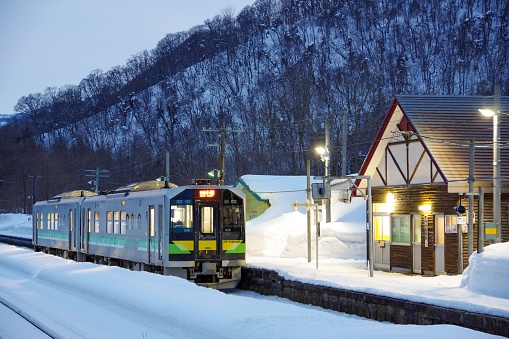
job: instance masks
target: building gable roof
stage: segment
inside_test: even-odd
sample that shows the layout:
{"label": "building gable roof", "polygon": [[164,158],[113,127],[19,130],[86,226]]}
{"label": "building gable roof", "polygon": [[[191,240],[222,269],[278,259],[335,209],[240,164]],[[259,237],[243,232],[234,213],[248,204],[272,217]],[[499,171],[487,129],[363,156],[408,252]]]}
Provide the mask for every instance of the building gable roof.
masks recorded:
{"label": "building gable roof", "polygon": [[[389,142],[389,135],[395,131],[403,132],[405,131],[417,136],[440,173],[444,181],[453,186],[457,183],[461,186],[465,185],[468,178],[469,162],[469,141],[474,139],[475,145],[474,177],[476,181],[489,181],[493,174],[493,119],[480,115],[478,108],[494,108],[494,97],[470,96],[420,96],[402,95],[396,97],[385,119],[360,171],[361,175],[374,175],[384,150]],[[509,175],[509,154],[509,116],[501,115],[499,124],[501,133],[501,176],[507,178]],[[500,112],[509,112],[509,97],[500,97]]]}

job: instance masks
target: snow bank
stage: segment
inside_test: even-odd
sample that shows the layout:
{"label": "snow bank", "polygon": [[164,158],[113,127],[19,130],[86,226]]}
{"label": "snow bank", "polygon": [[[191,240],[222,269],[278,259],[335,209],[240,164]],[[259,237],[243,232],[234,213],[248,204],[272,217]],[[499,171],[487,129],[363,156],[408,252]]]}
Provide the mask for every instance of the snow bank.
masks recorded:
{"label": "snow bank", "polygon": [[[271,206],[261,215],[247,223],[247,255],[280,258],[307,258],[307,222],[306,211],[302,206],[295,212],[292,206],[293,201],[297,201],[302,204],[307,200],[306,190],[307,180],[306,176],[269,176],[248,175],[241,177],[261,198],[269,200]],[[332,223],[325,223],[325,216],[321,214],[321,222],[319,244],[319,256],[328,258],[341,259],[365,259],[366,245],[365,199],[361,198],[353,198],[352,203],[346,204],[332,198]],[[316,234],[316,225],[313,214],[311,225],[311,236],[312,258],[315,258]]]}
{"label": "snow bank", "polygon": [[473,292],[486,295],[509,299],[509,286],[507,283],[509,280],[509,243],[492,244],[486,247],[482,253],[474,252],[469,259],[469,265],[462,275],[461,287],[464,287]]}
{"label": "snow bank", "polygon": [[1,234],[11,236],[23,237],[28,238],[32,238],[32,215],[20,214],[9,213],[0,214],[0,230]]}

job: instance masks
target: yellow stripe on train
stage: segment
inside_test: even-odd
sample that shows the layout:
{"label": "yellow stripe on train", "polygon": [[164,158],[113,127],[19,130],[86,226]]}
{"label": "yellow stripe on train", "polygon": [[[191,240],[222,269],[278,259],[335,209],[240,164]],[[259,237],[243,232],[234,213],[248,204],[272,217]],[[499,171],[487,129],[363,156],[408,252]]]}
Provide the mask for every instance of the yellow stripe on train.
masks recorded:
{"label": "yellow stripe on train", "polygon": [[223,240],[222,243],[222,250],[225,251],[229,250],[238,246],[238,244],[242,243],[242,240]]}
{"label": "yellow stripe on train", "polygon": [[190,250],[188,251],[193,251],[194,249],[194,241],[192,240],[173,240],[175,241],[171,241],[180,248],[183,249]]}
{"label": "yellow stripe on train", "polygon": [[199,243],[199,250],[216,250],[217,248],[217,241],[215,240],[200,240]]}

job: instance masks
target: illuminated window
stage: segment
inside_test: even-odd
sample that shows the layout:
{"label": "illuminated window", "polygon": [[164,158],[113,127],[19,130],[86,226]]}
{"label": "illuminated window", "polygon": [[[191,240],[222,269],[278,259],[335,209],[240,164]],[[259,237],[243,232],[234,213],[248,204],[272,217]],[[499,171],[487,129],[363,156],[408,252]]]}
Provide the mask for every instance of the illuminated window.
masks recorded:
{"label": "illuminated window", "polygon": [[109,211],[107,211],[107,217],[106,215],[107,222],[106,224],[107,228],[106,230],[108,234],[114,233],[113,232],[113,212]]}
{"label": "illuminated window", "polygon": [[380,241],[390,241],[390,218],[387,214],[383,216],[377,216],[374,218],[375,234],[375,240]]}
{"label": "illuminated window", "polygon": [[413,242],[417,243],[421,243],[421,215],[419,214],[413,214],[412,216],[413,236]]}
{"label": "illuminated window", "polygon": [[193,222],[192,213],[192,205],[171,205],[170,210],[171,208],[171,215],[170,219],[171,227],[173,232],[192,232],[192,220]]}
{"label": "illuminated window", "polygon": [[126,211],[120,211],[120,234],[126,234],[127,220],[128,219]]}
{"label": "illuminated window", "polygon": [[99,219],[99,212],[97,211],[95,212],[94,213],[94,231],[95,233],[99,233],[100,232]]}
{"label": "illuminated window", "polygon": [[113,233],[116,234],[120,234],[120,214],[118,211],[114,211],[116,212],[113,212]]}
{"label": "illuminated window", "polygon": [[214,212],[213,207],[207,206],[202,206],[201,209],[201,233],[206,234],[210,234],[214,232],[214,227],[213,223],[214,217]]}

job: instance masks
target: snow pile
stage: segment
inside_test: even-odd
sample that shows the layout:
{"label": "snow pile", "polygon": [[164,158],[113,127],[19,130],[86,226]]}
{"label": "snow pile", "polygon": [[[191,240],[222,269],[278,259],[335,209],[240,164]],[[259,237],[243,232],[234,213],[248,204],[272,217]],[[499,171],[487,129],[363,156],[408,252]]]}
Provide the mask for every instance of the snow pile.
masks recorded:
{"label": "snow pile", "polygon": [[[343,336],[378,338],[382,334],[400,337],[426,338],[433,337],[456,337],[467,338],[492,337],[487,334],[456,326],[446,325],[423,326],[411,325],[397,325],[385,322],[379,322],[331,311],[312,306],[286,302],[274,297],[261,297],[253,294],[227,295],[215,290],[202,288],[183,279],[144,272],[133,272],[125,269],[88,263],[80,263],[8,245],[0,245],[1,299],[15,308],[19,308],[42,327],[50,330],[55,337],[68,338],[102,338],[107,337],[130,338],[165,338],[174,337],[197,338],[238,338],[240,333],[243,338],[335,338]],[[0,338],[28,337],[23,329],[3,326],[0,319]]]}
{"label": "snow pile", "polygon": [[0,214],[0,233],[4,235],[20,237],[25,238],[32,238],[32,216],[23,214],[6,213],[4,214]]}
{"label": "snow pile", "polygon": [[486,247],[482,253],[474,252],[469,259],[469,265],[462,275],[461,287],[464,287],[471,291],[481,294],[509,299],[509,286],[507,283],[509,280],[509,243],[492,244]]}
{"label": "snow pile", "polygon": [[[295,212],[291,204],[295,201],[301,204],[305,202],[307,197],[306,192],[307,180],[306,176],[269,176],[248,175],[241,177],[262,199],[268,199],[271,205],[263,214],[247,223],[247,255],[254,257],[260,256],[282,258],[307,258],[307,246],[303,246],[307,241],[307,223],[306,210],[302,206]],[[321,225],[319,241],[319,256],[331,258],[346,259],[350,258],[361,259],[365,258],[366,244],[365,200],[361,198],[353,198],[351,205],[340,202],[336,199],[332,199],[332,218],[335,222],[328,223],[324,222],[325,215],[321,215]],[[312,259],[315,255],[316,229],[313,215],[312,214],[311,233]],[[322,182],[315,180],[311,182]]]}

